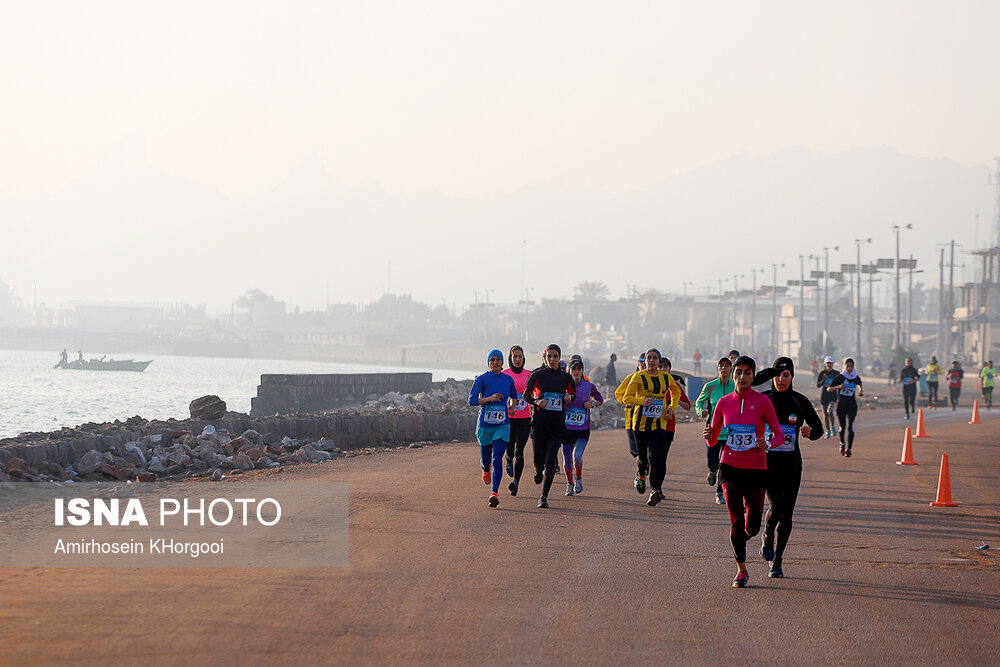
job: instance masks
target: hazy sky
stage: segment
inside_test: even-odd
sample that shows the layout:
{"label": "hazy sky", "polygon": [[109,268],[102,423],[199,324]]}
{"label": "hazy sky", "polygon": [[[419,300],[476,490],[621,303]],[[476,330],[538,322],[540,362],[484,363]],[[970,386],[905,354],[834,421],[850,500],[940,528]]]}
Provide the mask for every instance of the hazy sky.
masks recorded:
{"label": "hazy sky", "polygon": [[116,2],[6,2],[0,27],[0,84],[4,121],[0,126],[0,189],[12,194],[52,191],[95,162],[104,147],[126,136],[145,136],[150,160],[236,196],[270,187],[307,153],[319,153],[333,176],[349,184],[372,179],[388,191],[432,190],[469,197],[508,192],[532,184],[601,185],[613,191],[631,189],[744,150],[764,152],[795,144],[823,151],[884,144],[914,156],[948,157],[964,164],[987,163],[1000,151],[1000,74],[996,57],[1000,4],[994,0],[804,3],[799,0],[763,2],[435,2]]}
{"label": "hazy sky", "polygon": [[[124,146],[143,145],[148,162],[239,201],[272,189],[306,156],[318,155],[331,175],[349,186],[374,182],[390,193],[429,191],[475,199],[544,184],[627,192],[743,152],[764,153],[792,146],[833,153],[858,147],[887,146],[914,157],[948,158],[964,165],[989,165],[1000,150],[1000,66],[996,57],[1000,2],[919,0],[810,3],[797,0],[762,2],[437,2],[117,2],[6,2],[0,25],[0,194],[21,198],[60,192]],[[168,300],[169,281],[155,289],[93,290],[94,299]],[[78,279],[0,269],[0,279],[16,282],[23,297],[32,278],[50,287]],[[24,240],[48,244],[58,227]],[[56,289],[49,301],[83,295]],[[436,295],[415,288],[414,295],[433,301]],[[248,276],[242,287],[268,285]],[[175,298],[199,302],[188,290]]]}

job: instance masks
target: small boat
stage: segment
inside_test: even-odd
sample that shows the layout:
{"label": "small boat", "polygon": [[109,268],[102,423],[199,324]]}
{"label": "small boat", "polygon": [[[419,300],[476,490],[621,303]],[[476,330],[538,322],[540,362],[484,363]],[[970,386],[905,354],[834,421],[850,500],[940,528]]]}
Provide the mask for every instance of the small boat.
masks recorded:
{"label": "small boat", "polygon": [[63,354],[60,361],[53,367],[57,369],[78,370],[109,371],[120,371],[143,372],[153,361],[115,360],[114,359],[106,360],[105,358],[85,360],[81,358],[70,362]]}

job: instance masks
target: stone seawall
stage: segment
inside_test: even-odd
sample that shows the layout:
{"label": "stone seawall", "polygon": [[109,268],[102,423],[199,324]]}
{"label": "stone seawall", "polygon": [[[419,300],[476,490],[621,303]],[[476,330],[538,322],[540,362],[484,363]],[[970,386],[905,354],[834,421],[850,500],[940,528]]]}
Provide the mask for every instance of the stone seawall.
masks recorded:
{"label": "stone seawall", "polygon": [[192,420],[142,423],[134,425],[105,425],[97,432],[66,430],[49,434],[45,440],[20,441],[20,438],[0,441],[0,467],[15,457],[25,460],[30,464],[55,463],[63,466],[75,463],[90,450],[105,452],[120,449],[127,443],[149,437],[168,446],[176,431],[199,433],[209,424],[236,434],[252,429],[262,434],[270,433],[294,439],[329,438],[340,450],[382,445],[398,445],[421,441],[474,440],[477,413],[471,410],[467,413],[422,413],[389,411],[371,415],[303,415],[254,418],[233,413],[225,418],[210,421]]}
{"label": "stone seawall", "polygon": [[428,373],[368,373],[364,374],[263,374],[257,390],[257,396],[252,399],[250,416],[255,417],[301,412],[322,412],[348,401],[359,402],[370,396],[381,396],[391,392],[402,394],[415,394],[428,391],[432,388],[432,375]]}

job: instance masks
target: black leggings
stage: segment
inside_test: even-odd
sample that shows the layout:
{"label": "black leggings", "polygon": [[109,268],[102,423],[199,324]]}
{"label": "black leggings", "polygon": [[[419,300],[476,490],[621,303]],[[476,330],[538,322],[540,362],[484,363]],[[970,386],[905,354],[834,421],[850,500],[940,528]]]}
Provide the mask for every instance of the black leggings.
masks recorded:
{"label": "black leggings", "polygon": [[[707,464],[710,471],[718,473],[720,466],[720,457],[726,441],[725,439],[719,439],[714,446],[706,446],[707,454]],[[721,475],[717,473],[717,479],[716,492],[722,492],[722,482]]]}
{"label": "black leggings", "polygon": [[514,472],[513,478],[515,483],[519,483],[524,467],[524,451],[530,432],[531,422],[530,418],[518,418],[514,419],[510,419],[510,439],[506,451],[506,461],[508,465],[513,465]]}
{"label": "black leggings", "polygon": [[544,469],[544,480],[541,496],[547,497],[554,479],[558,453],[561,449],[563,437],[561,430],[547,432],[536,429],[532,435],[534,462],[536,470]]}
{"label": "black leggings", "polygon": [[994,386],[982,387],[982,395],[984,399],[984,406],[991,408],[992,404],[992,397]]}
{"label": "black leggings", "polygon": [[666,461],[670,446],[675,432],[663,430],[654,430],[652,431],[634,431],[638,452],[638,474],[645,477],[647,469],[649,473],[651,490],[662,490],[662,485],[666,472]]}
{"label": "black leggings", "polygon": [[776,562],[780,562],[793,525],[792,517],[801,481],[802,471],[800,467],[795,467],[787,469],[772,465],[769,460],[766,494],[770,505],[765,517],[764,536],[765,542],[772,543],[777,538],[774,548]]}
{"label": "black leggings", "polygon": [[856,401],[850,401],[840,400],[837,405],[837,415],[841,429],[840,436],[840,444],[844,444],[845,431],[847,434],[847,448],[849,452],[852,447],[854,439],[854,423],[858,409]]}
{"label": "black leggings", "polygon": [[917,391],[917,387],[915,383],[908,385],[904,385],[903,387],[904,409],[907,416],[916,412],[915,403]]}
{"label": "black leggings", "polygon": [[631,429],[626,429],[627,440],[628,440],[629,451],[632,457],[635,458],[638,456],[638,448],[636,442],[634,431]]}
{"label": "black leggings", "polygon": [[723,490],[731,521],[730,538],[736,562],[743,563],[746,559],[746,542],[760,532],[766,485],[766,471],[762,469],[744,469],[722,464],[720,465],[723,476]]}
{"label": "black leggings", "polygon": [[928,407],[937,407],[938,403],[938,382],[927,382],[928,392]]}
{"label": "black leggings", "polygon": [[949,392],[951,405],[954,410],[957,406],[961,391],[961,387],[949,387]]}

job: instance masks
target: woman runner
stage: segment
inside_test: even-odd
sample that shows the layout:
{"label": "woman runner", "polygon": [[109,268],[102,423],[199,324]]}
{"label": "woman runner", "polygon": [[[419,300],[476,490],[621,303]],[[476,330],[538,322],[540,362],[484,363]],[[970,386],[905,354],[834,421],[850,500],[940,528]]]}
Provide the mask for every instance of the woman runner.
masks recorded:
{"label": "woman runner", "polygon": [[604,399],[596,386],[584,377],[582,360],[574,357],[569,364],[569,370],[576,387],[576,396],[566,404],[565,423],[566,428],[563,443],[563,459],[567,480],[566,497],[583,492],[582,475],[583,465],[582,458],[590,436],[590,410],[601,405]]}
{"label": "woman runner", "polygon": [[564,404],[574,399],[576,392],[572,377],[560,368],[561,348],[555,344],[550,344],[545,351],[545,366],[532,372],[527,381],[524,394],[525,399],[534,409],[532,420],[532,434],[535,471],[534,480],[536,485],[545,482],[537,507],[548,508],[547,497],[555,475],[558,452],[562,445],[565,428],[565,417]]}
{"label": "woman runner", "polygon": [[906,357],[904,366],[899,373],[899,381],[902,387],[902,391],[904,402],[905,418],[909,419],[911,414],[916,412],[915,404],[919,379],[919,375],[917,369],[913,366],[913,362],[912,358]]}
{"label": "woman runner", "polygon": [[663,499],[662,485],[666,472],[666,461],[673,434],[666,430],[666,423],[676,407],[680,397],[680,389],[672,377],[659,369],[660,357],[658,350],[652,348],[645,353],[646,369],[633,374],[624,394],[624,404],[634,406],[633,423],[638,453],[638,472],[633,484],[640,495],[645,492],[647,470],[650,477],[651,489],[647,504],[653,507]]}
{"label": "woman runner", "polygon": [[749,356],[740,356],[734,365],[735,392],[721,398],[717,403],[710,426],[706,426],[703,433],[707,443],[716,442],[723,427],[727,428],[728,435],[721,457],[720,466],[724,494],[731,521],[730,536],[738,571],[732,583],[733,587],[746,587],[748,580],[746,561],[746,543],[760,531],[766,485],[765,425],[769,426],[772,432],[771,445],[778,446],[784,441],[783,433],[770,400],[752,389],[756,365]]}
{"label": "woman runner", "polygon": [[523,349],[520,345],[515,345],[510,348],[508,356],[509,367],[502,372],[513,379],[517,393],[517,400],[510,413],[510,437],[506,453],[506,467],[508,475],[512,479],[508,487],[511,496],[516,496],[524,466],[524,450],[530,433],[531,417],[529,409],[524,397],[524,391],[530,374],[525,368],[525,359]]}
{"label": "woman runner", "polygon": [[[719,399],[735,391],[735,385],[732,381],[732,365],[728,357],[719,358],[717,366],[718,377],[704,386],[695,404],[695,408],[701,418],[706,420],[706,425],[710,425],[714,411]],[[716,442],[706,442],[707,448],[707,462],[708,468],[707,483],[715,488],[716,495],[715,500],[718,505],[724,504],[721,479],[718,475],[720,456],[728,434],[723,426]]]}
{"label": "woman runner", "polygon": [[835,420],[837,397],[835,393],[825,391],[830,384],[839,373],[834,368],[834,360],[832,356],[828,356],[824,358],[825,369],[819,372],[816,383],[817,387],[821,388],[821,405],[824,418],[824,423],[826,434],[826,439],[837,435]]}
{"label": "woman runner", "polygon": [[773,387],[761,392],[772,401],[783,435],[782,444],[767,451],[766,490],[769,508],[765,517],[761,551],[762,558],[771,562],[768,576],[772,578],[783,578],[782,558],[792,527],[792,517],[802,477],[802,459],[799,443],[800,436],[815,441],[821,437],[823,426],[810,401],[803,395],[792,388],[794,369],[793,361],[787,357],[778,357],[772,367],[757,374],[754,385],[773,379]]}
{"label": "woman runner", "polygon": [[489,371],[477,377],[470,392],[469,405],[480,407],[477,425],[477,438],[480,443],[482,476],[484,483],[492,485],[488,503],[491,508],[499,505],[498,490],[503,476],[502,461],[510,436],[510,428],[508,414],[508,400],[517,401],[517,394],[513,379],[502,374],[503,362],[502,353],[497,349],[489,351],[488,360]]}
{"label": "woman runner", "polygon": [[988,360],[980,371],[979,375],[981,382],[981,392],[984,402],[985,407],[991,410],[992,404],[992,396],[995,383],[996,372],[993,366],[993,360]]}
{"label": "woman runner", "polygon": [[[825,391],[830,392],[838,392],[837,415],[840,425],[840,453],[846,457],[850,458],[854,439],[854,423],[858,410],[856,397],[863,397],[863,388],[861,379],[854,369],[855,364],[853,358],[846,358],[843,367],[843,371],[835,377]],[[847,435],[847,442],[845,446],[845,431]]]}

